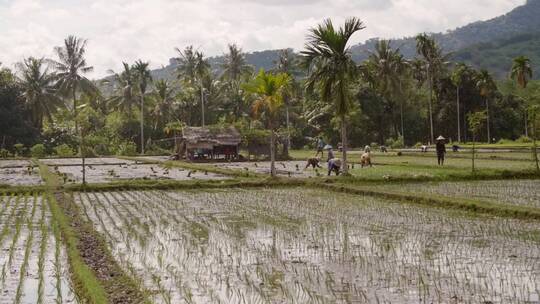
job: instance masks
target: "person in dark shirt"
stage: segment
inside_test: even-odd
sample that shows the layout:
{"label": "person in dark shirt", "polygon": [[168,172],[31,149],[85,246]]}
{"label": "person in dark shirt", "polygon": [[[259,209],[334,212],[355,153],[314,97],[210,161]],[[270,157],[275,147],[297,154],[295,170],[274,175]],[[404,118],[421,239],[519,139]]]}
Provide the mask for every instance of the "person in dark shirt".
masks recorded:
{"label": "person in dark shirt", "polygon": [[436,141],[437,141],[436,146],[436,150],[438,162],[438,165],[442,166],[444,165],[446,150],[445,142],[446,140],[443,136],[439,136]]}

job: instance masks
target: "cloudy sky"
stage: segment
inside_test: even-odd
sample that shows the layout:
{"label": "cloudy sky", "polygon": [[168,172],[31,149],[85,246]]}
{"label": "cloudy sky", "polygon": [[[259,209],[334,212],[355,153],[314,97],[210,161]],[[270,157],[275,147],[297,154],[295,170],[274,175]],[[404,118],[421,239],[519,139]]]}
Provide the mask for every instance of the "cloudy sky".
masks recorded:
{"label": "cloudy sky", "polygon": [[464,25],[473,21],[488,19],[507,12],[518,5],[525,4],[524,0],[297,0],[94,0],[0,0],[0,62],[10,67],[27,56],[53,56],[52,47],[62,44],[63,38],[70,34],[88,39],[87,60],[96,70],[90,77],[102,77],[110,69],[119,69],[122,61],[132,62],[139,58],[151,62],[152,68],[168,64],[168,58],[175,56],[174,47],[183,48],[191,43],[209,55],[219,55],[225,51],[228,43],[235,42],[248,51],[291,47],[300,50],[305,40],[306,30],[328,17],[340,22],[349,16],[360,17],[368,27],[354,37],[354,42],[361,42],[374,37],[394,38],[426,31],[438,32]]}

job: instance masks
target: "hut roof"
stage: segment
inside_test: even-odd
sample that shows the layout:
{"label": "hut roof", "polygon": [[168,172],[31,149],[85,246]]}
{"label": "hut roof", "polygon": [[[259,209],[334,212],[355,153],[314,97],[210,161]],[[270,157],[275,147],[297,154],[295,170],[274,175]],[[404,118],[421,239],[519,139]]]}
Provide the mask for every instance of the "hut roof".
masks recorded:
{"label": "hut roof", "polygon": [[183,137],[189,145],[207,144],[214,145],[236,145],[240,144],[241,140],[241,136],[235,127],[231,126],[227,127],[217,126],[210,126],[206,127],[183,127]]}

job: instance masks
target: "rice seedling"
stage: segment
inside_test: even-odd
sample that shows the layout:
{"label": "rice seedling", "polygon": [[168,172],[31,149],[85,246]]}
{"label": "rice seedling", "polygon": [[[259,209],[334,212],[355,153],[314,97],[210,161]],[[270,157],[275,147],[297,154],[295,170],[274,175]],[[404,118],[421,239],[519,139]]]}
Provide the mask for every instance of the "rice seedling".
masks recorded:
{"label": "rice seedling", "polygon": [[[4,245],[6,238],[9,243],[1,250],[6,253],[0,256],[1,273],[0,278],[0,303],[66,303],[62,300],[54,301],[58,297],[53,285],[48,280],[52,273],[53,264],[59,264],[65,270],[67,259],[63,255],[55,262],[47,258],[49,243],[51,237],[49,231],[51,223],[49,223],[50,214],[45,199],[38,193],[22,193],[0,198],[9,204],[9,208],[2,211],[2,241],[0,245]],[[62,298],[72,303],[77,303],[76,299],[72,296]],[[65,271],[62,275],[64,287],[69,284],[65,280]],[[59,246],[63,249],[59,241]],[[4,227],[12,227],[7,229]]]}
{"label": "rice seedling", "polygon": [[479,181],[457,182],[408,183],[389,185],[373,185],[373,189],[391,190],[426,193],[444,196],[459,197],[491,201],[495,201],[508,204],[527,206],[540,208],[540,181],[536,180],[498,180],[496,181]]}
{"label": "rice seedling", "polygon": [[[120,191],[105,193],[75,194],[75,202],[86,207],[89,218],[98,228],[108,230],[107,238],[114,237],[121,242],[110,242],[113,253],[128,272],[137,277],[139,284],[145,288],[155,303],[257,303],[280,302],[314,303],[357,302],[385,303],[417,302],[421,303],[486,302],[533,301],[539,295],[540,264],[532,261],[538,261],[540,239],[533,237],[540,227],[537,222],[485,217],[472,217],[467,213],[396,204],[379,199],[331,193],[311,189],[298,188],[269,190],[215,190],[206,192],[140,191]],[[91,200],[99,208],[89,208]]]}

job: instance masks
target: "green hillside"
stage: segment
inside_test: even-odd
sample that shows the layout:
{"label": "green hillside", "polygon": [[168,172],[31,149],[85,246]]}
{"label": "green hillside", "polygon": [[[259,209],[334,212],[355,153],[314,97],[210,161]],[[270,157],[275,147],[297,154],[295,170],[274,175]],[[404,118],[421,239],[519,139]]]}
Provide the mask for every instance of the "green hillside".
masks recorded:
{"label": "green hillside", "polygon": [[[477,68],[486,69],[493,73],[499,78],[506,78],[511,68],[513,58],[522,55],[526,56],[530,58],[533,66],[533,71],[540,71],[540,32],[533,33],[517,35],[509,39],[505,39],[487,43],[483,43],[472,46],[455,53],[454,60],[468,63]],[[540,73],[535,73],[534,78],[539,79]]]}

